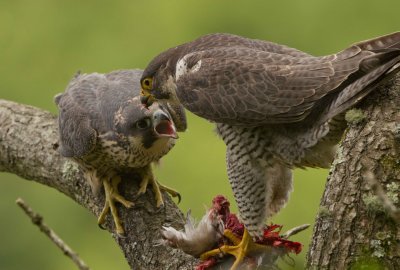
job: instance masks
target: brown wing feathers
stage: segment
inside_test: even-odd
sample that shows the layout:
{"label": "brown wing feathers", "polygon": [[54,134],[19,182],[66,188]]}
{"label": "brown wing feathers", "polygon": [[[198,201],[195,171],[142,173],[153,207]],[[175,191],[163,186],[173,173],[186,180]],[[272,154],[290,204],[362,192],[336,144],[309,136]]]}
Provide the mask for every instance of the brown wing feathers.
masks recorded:
{"label": "brown wing feathers", "polygon": [[[305,54],[298,55],[295,50],[291,51],[285,46],[280,49],[274,45],[274,52],[261,51],[260,48],[272,48],[273,43],[266,43],[265,47],[261,47],[262,42],[229,36],[223,36],[215,41],[212,47],[211,36],[204,37],[205,44],[194,44],[194,50],[203,48],[210,43],[211,49],[191,53],[192,65],[201,59],[201,67],[198,73],[189,73],[183,76],[177,81],[178,89],[178,96],[188,109],[201,116],[213,121],[239,125],[246,124],[255,125],[273,123],[283,123],[299,121],[304,119],[316,108],[320,107],[320,102],[331,109],[327,114],[331,117],[351,106],[361,97],[370,91],[369,86],[400,60],[400,32],[380,38],[359,43],[337,54],[321,57],[315,57]],[[236,44],[232,47],[222,47],[219,43],[228,40],[227,44]]]}

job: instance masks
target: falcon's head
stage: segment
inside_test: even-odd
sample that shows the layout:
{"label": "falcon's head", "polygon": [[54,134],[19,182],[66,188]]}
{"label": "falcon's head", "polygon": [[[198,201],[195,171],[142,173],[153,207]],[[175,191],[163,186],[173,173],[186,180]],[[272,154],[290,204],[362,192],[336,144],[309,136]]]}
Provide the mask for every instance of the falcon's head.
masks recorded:
{"label": "falcon's head", "polygon": [[156,100],[167,101],[171,104],[178,104],[179,102],[176,93],[176,66],[182,52],[181,48],[179,45],[178,47],[172,48],[162,53],[153,59],[144,71],[141,78],[140,83],[142,88],[141,93],[141,102],[147,107],[151,105]]}
{"label": "falcon's head", "polygon": [[173,121],[168,111],[163,106],[158,103],[154,103],[148,109],[142,107],[138,98],[134,97],[126,106],[121,107],[114,115],[114,124],[116,133],[123,137],[127,138],[131,145],[141,145],[145,150],[154,152],[155,151],[164,151],[164,148],[173,140],[178,138],[177,131]]}

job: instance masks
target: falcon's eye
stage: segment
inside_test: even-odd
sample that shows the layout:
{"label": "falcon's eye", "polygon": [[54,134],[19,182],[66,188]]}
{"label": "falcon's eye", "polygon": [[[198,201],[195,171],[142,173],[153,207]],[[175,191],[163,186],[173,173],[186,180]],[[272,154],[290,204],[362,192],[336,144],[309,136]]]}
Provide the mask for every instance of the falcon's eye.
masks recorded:
{"label": "falcon's eye", "polygon": [[152,87],[152,78],[148,77],[144,79],[143,78],[141,85],[144,90],[150,90]]}
{"label": "falcon's eye", "polygon": [[151,120],[149,118],[145,118],[145,119],[140,120],[136,122],[135,126],[137,127],[135,128],[141,129],[145,129],[150,127],[151,125]]}

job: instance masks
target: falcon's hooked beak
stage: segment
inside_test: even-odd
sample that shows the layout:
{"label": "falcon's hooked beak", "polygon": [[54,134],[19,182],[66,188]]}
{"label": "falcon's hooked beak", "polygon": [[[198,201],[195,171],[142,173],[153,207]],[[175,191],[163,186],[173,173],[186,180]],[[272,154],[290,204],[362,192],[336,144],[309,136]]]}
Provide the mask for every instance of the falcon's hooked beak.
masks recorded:
{"label": "falcon's hooked beak", "polygon": [[140,95],[140,100],[143,105],[147,108],[152,105],[155,100],[155,97],[147,90],[142,89]]}
{"label": "falcon's hooked beak", "polygon": [[178,139],[178,135],[174,124],[169,115],[162,111],[163,110],[159,110],[154,113],[153,117],[153,121],[154,131],[158,136],[163,137],[169,137],[174,139]]}

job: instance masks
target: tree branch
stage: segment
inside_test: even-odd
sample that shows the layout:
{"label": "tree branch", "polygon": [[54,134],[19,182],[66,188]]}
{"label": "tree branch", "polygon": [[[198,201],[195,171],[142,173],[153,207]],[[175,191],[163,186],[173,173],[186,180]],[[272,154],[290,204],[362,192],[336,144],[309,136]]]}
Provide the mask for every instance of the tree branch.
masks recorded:
{"label": "tree branch", "polygon": [[[60,156],[57,150],[58,146],[58,137],[56,117],[45,111],[29,106],[16,103],[10,101],[0,100],[0,171],[13,173],[28,180],[32,180],[56,189],[60,191],[98,216],[104,204],[104,195],[94,196],[91,191],[90,187],[76,163]],[[192,269],[197,260],[180,251],[168,247],[157,245],[161,238],[160,229],[166,222],[176,228],[182,228],[184,220],[183,214],[165,193],[165,207],[159,210],[155,205],[154,196],[148,192],[141,196],[137,197],[139,179],[137,175],[125,175],[120,186],[121,194],[129,198],[134,198],[135,205],[132,209],[119,208],[121,218],[124,222],[126,233],[125,237],[119,237],[114,231],[112,219],[108,216],[105,226],[119,245],[132,269]]]}
{"label": "tree branch", "polygon": [[[321,203],[321,210],[314,229],[314,233],[308,256],[307,266],[322,269],[347,269],[356,264],[370,264],[370,259],[389,269],[400,269],[399,226],[390,215],[397,214],[399,203],[400,177],[399,153],[400,149],[400,76],[375,91],[360,105],[366,116],[365,120],[357,124],[351,124],[342,142],[329,176]],[[99,214],[104,202],[104,196],[94,196],[76,163],[61,157],[58,153],[58,139],[56,118],[49,113],[42,110],[8,101],[0,100],[0,171],[9,172],[54,188],[62,192],[95,214]],[[139,180],[136,175],[125,175],[120,186],[122,195],[134,199],[136,204],[132,209],[118,208],[126,230],[126,237],[122,238],[114,233],[112,220],[109,216],[105,225],[119,245],[132,269],[192,269],[197,260],[180,251],[159,245],[161,226],[167,223],[175,228],[181,229],[185,218],[169,197],[165,195],[165,207],[161,210],[156,207],[152,195],[147,193],[136,198]],[[372,172],[379,186],[371,185],[367,172]],[[388,214],[386,210],[388,206],[392,209]]]}
{"label": "tree branch", "polygon": [[[400,225],[391,217],[398,215],[399,200],[400,192],[400,167],[399,162],[400,140],[400,76],[397,77],[382,85],[372,92],[359,106],[365,116],[360,123],[351,123],[339,147],[336,158],[330,172],[321,204],[320,213],[315,224],[312,241],[308,254],[307,263],[309,269],[360,269],[364,266],[368,266],[372,269],[400,269]],[[371,182],[371,175],[375,183]]]}
{"label": "tree branch", "polygon": [[63,253],[73,261],[80,270],[89,270],[90,268],[86,264],[79,256],[79,255],[70,248],[54,231],[43,222],[43,217],[37,213],[34,212],[30,206],[26,204],[24,200],[20,198],[16,199],[16,204],[22,208],[25,213],[31,220],[33,224],[39,227],[40,231],[42,231]]}

